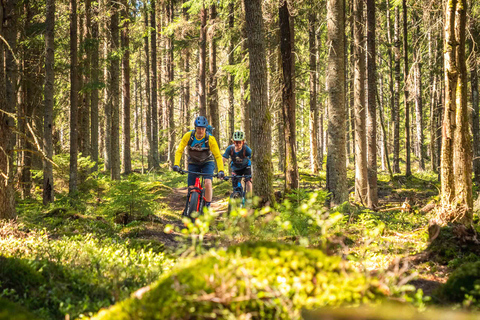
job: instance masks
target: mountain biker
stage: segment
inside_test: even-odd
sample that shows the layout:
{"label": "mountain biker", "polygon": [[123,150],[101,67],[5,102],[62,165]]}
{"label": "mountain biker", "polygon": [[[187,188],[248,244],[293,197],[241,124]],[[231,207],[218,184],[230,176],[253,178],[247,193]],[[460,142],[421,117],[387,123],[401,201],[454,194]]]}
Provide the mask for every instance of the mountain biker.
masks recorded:
{"label": "mountain biker", "polygon": [[[199,116],[194,120],[195,129],[188,132],[184,135],[176,151],[175,156],[173,171],[179,172],[180,170],[179,164],[185,147],[187,147],[188,161],[188,171],[190,171],[213,174],[204,177],[205,179],[205,207],[210,207],[212,196],[212,178],[215,167],[214,160],[216,161],[218,169],[218,177],[223,180],[224,174],[224,166],[219,148],[215,138],[206,131],[208,124],[208,120],[203,116]],[[189,173],[188,176],[188,187],[194,187],[197,175]]]}
{"label": "mountain biker", "polygon": [[[230,166],[232,170],[232,175],[247,175],[251,176],[251,162],[252,150],[246,145],[245,140],[245,133],[242,131],[235,131],[232,138],[234,143],[228,147],[223,155],[224,161],[228,161],[230,158]],[[252,184],[251,177],[245,179],[246,185],[246,191],[249,195],[252,191]],[[232,178],[232,185],[234,189],[235,187],[234,180]]]}

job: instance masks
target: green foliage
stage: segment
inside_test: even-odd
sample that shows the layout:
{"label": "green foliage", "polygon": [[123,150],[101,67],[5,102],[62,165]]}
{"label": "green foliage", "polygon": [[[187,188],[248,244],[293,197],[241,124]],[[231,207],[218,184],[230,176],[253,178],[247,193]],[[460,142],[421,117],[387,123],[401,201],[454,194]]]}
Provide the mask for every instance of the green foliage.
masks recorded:
{"label": "green foliage", "polygon": [[465,305],[480,308],[480,260],[475,262],[465,263],[452,273],[447,282],[442,286],[438,292],[439,297],[450,302],[463,302]]}
{"label": "green foliage", "polygon": [[107,212],[107,214],[121,213],[125,213],[131,216],[138,215],[146,216],[152,213],[152,201],[156,193],[149,193],[148,190],[149,186],[141,183],[139,176],[134,174],[129,175],[127,180],[123,180],[116,183],[109,190],[106,197],[106,205],[103,210]]}
{"label": "green foliage", "polygon": [[68,313],[76,318],[79,314],[92,312],[125,298],[132,292],[156,279],[162,273],[170,268],[171,262],[163,253],[157,253],[150,249],[144,249],[145,245],[109,239],[101,240],[95,239],[91,235],[51,239],[47,234],[31,232],[27,234],[17,230],[18,226],[3,226],[3,232],[12,235],[0,238],[0,296],[19,303],[43,317],[50,319],[59,318]]}
{"label": "green foliage", "polygon": [[348,304],[358,304],[382,299],[383,295],[377,289],[377,281],[356,272],[343,263],[339,257],[329,257],[320,251],[307,249],[301,247],[276,243],[261,242],[259,243],[247,243],[224,250],[212,251],[206,255],[184,263],[152,285],[149,291],[144,293],[141,299],[132,298],[118,304],[109,310],[101,312],[92,319],[160,319],[187,318],[193,314],[201,318],[236,318],[251,314],[259,318],[274,319],[286,319],[299,318],[301,308],[313,308],[323,306],[336,306]]}

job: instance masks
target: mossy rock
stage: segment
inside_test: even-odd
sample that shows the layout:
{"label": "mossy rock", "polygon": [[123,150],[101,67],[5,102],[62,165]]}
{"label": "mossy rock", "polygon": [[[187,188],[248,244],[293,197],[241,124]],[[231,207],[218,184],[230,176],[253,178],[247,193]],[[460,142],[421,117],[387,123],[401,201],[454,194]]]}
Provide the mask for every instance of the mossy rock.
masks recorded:
{"label": "mossy rock", "polygon": [[306,320],[322,319],[337,320],[424,320],[470,320],[479,319],[479,314],[477,313],[456,311],[443,309],[429,308],[425,311],[421,312],[409,305],[396,304],[388,303],[388,304],[372,307],[372,306],[356,308],[327,308],[316,310],[304,310],[302,313],[302,318]]}
{"label": "mossy rock", "polygon": [[[465,299],[465,295],[468,295],[478,301],[480,301],[480,260],[476,262],[466,263],[461,266],[452,273],[447,281],[439,290],[437,294],[442,300],[446,300],[450,302],[461,302]],[[475,303],[480,307],[480,302]]]}
{"label": "mossy rock", "polygon": [[279,319],[300,318],[300,309],[328,306],[355,305],[384,298],[377,288],[375,278],[368,278],[352,269],[338,257],[331,257],[318,250],[307,249],[302,247],[275,243],[261,242],[259,243],[247,243],[224,250],[213,251],[202,257],[184,262],[140,294],[134,294],[131,298],[119,303],[108,310],[102,311],[92,319],[170,319],[235,318],[249,315],[254,318]]}
{"label": "mossy rock", "polygon": [[39,319],[36,317],[32,314],[24,310],[22,307],[7,300],[3,299],[0,298],[0,320],[9,320],[13,319],[18,320],[32,320]]}

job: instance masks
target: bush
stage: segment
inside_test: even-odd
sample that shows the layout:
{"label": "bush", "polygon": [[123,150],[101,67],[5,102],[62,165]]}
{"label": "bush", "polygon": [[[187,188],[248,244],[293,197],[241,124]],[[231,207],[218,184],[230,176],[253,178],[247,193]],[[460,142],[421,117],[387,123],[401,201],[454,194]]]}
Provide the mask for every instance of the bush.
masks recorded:
{"label": "bush", "polygon": [[476,307],[480,307],[480,261],[477,262],[465,263],[453,272],[445,284],[439,290],[438,294],[441,299],[451,302],[462,302],[465,300],[471,300]]}
{"label": "bush", "polygon": [[368,278],[352,270],[338,257],[330,257],[318,250],[313,250],[291,245],[263,242],[258,243],[248,243],[232,247],[227,250],[213,251],[197,259],[186,261],[170,273],[163,276],[142,295],[140,299],[133,297],[120,303],[108,310],[101,311],[94,319],[144,319],[235,318],[249,315],[255,318],[299,318],[301,308],[312,308],[324,306],[354,305],[382,298],[384,296],[376,290],[376,280]]}

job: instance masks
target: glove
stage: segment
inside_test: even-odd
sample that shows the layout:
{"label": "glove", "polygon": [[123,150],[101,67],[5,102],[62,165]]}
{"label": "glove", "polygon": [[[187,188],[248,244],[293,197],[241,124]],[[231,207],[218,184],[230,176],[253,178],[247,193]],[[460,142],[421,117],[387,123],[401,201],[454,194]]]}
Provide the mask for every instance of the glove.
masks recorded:
{"label": "glove", "polygon": [[217,176],[218,176],[219,179],[223,179],[225,176],[224,172],[223,171],[219,171]]}
{"label": "glove", "polygon": [[178,165],[174,165],[173,167],[173,171],[178,172],[180,171],[180,167]]}

